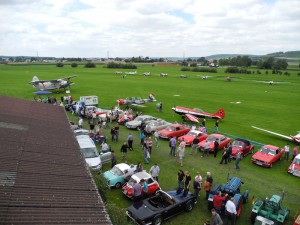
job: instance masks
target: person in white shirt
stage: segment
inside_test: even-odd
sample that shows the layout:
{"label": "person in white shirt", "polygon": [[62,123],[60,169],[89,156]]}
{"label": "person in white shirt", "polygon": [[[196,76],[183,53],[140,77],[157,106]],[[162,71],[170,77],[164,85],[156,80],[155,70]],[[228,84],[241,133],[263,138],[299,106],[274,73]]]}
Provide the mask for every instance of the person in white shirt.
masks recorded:
{"label": "person in white shirt", "polygon": [[289,156],[290,150],[289,144],[288,144],[284,146],[285,156],[283,157],[287,160],[289,160]]}
{"label": "person in white shirt", "polygon": [[82,129],[83,128],[82,124],[83,126],[83,121],[82,117],[80,117],[78,123],[78,127]]}
{"label": "person in white shirt", "polygon": [[230,219],[231,221],[231,225],[235,225],[236,219],[236,215],[237,213],[235,204],[235,200],[233,197],[229,200],[228,200],[225,206],[226,212],[226,224],[228,225],[229,221]]}
{"label": "person in white shirt", "polygon": [[109,149],[109,145],[105,142],[104,142],[101,144],[102,148],[102,152],[104,153],[108,151]]}

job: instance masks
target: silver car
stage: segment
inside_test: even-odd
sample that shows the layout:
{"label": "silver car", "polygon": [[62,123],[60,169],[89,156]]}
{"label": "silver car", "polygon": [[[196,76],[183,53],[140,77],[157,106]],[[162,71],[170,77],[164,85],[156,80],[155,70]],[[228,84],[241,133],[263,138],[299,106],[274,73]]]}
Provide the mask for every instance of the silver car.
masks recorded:
{"label": "silver car", "polygon": [[157,131],[164,129],[170,125],[172,123],[170,123],[166,121],[161,119],[156,119],[158,120],[152,120],[148,122],[145,123],[147,124],[145,129],[147,133],[149,133]]}
{"label": "silver car", "polygon": [[131,121],[126,123],[125,126],[130,129],[139,129],[141,125],[142,122],[144,121],[146,123],[151,120],[155,120],[157,119],[153,117],[148,115],[141,115],[143,116],[139,116],[135,118],[135,119]]}

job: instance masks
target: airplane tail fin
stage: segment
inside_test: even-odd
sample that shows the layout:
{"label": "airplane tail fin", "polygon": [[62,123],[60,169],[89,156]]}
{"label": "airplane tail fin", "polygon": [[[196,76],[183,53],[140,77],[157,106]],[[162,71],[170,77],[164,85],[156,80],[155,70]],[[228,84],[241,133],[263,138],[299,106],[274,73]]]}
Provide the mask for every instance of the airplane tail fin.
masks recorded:
{"label": "airplane tail fin", "polygon": [[36,76],[34,76],[32,80],[32,82],[40,81],[38,80],[40,79]]}
{"label": "airplane tail fin", "polygon": [[220,117],[222,120],[225,116],[225,112],[222,108],[218,110],[214,115]]}
{"label": "airplane tail fin", "polygon": [[151,100],[155,100],[155,97],[153,93],[150,93],[149,96],[150,101]]}

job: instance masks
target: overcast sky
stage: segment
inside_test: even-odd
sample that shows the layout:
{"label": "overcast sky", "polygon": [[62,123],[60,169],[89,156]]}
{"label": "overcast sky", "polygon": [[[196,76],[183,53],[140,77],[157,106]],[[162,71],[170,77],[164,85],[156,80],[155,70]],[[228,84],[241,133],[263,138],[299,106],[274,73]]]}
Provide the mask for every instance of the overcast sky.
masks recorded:
{"label": "overcast sky", "polygon": [[172,56],[176,57],[205,56],[223,53],[254,54],[263,54],[280,51],[300,50],[300,0],[147,0],[0,0],[0,55],[23,55],[36,56],[38,51],[39,56],[74,57],[107,57],[108,51],[110,57],[130,57],[134,56],[165,57]]}

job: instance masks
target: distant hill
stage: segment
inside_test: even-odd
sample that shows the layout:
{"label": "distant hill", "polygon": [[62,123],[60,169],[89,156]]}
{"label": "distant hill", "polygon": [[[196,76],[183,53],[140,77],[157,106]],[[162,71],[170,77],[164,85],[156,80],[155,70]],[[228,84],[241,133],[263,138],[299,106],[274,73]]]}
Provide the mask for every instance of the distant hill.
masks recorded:
{"label": "distant hill", "polygon": [[270,53],[265,56],[277,57],[292,58],[300,58],[300,51],[288,51],[286,52],[280,52]]}
{"label": "distant hill", "polygon": [[209,60],[210,60],[226,58],[231,58],[239,56],[249,56],[251,59],[256,58],[260,58],[264,56],[260,55],[256,55],[242,54],[241,54],[214,54],[216,55],[211,55],[204,57]]}

